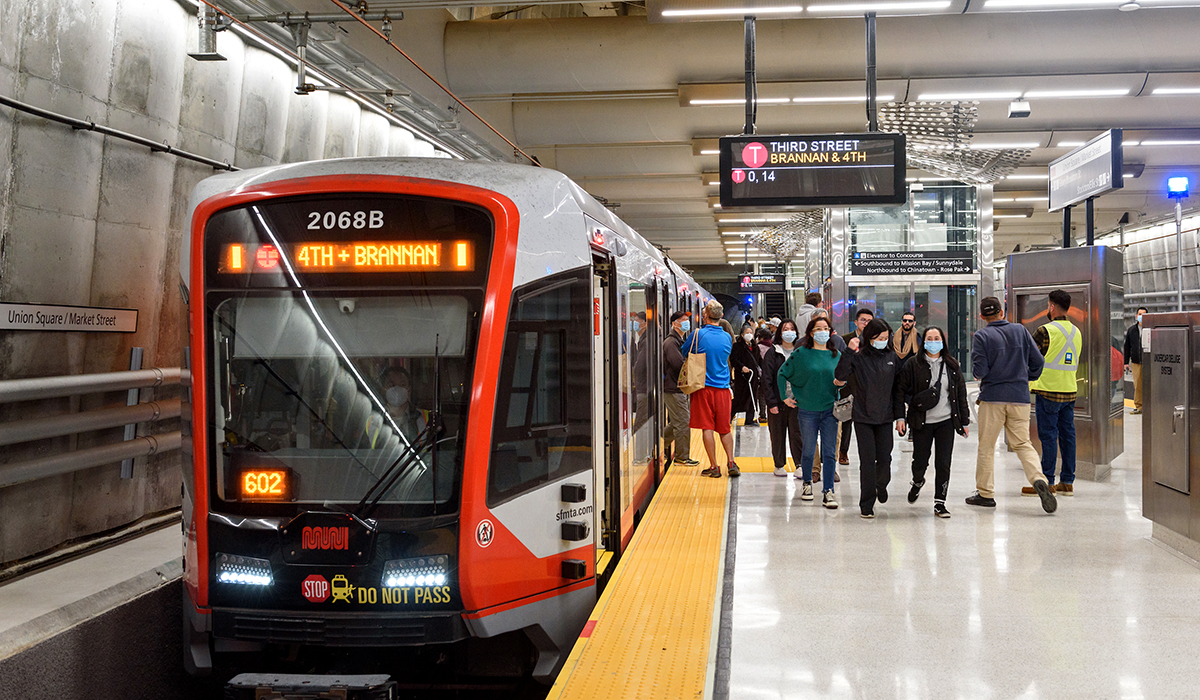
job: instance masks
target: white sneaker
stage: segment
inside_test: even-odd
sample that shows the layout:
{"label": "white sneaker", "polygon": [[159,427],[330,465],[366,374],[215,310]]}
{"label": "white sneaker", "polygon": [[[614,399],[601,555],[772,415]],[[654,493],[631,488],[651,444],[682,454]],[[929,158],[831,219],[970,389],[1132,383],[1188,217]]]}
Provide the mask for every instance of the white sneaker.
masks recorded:
{"label": "white sneaker", "polygon": [[804,478],[802,468],[798,467],[794,470],[793,475],[795,479],[803,481]]}
{"label": "white sneaker", "polygon": [[829,509],[837,509],[839,506],[833,491],[825,491],[823,495],[823,506]]}
{"label": "white sneaker", "polygon": [[779,467],[774,468],[774,475],[778,477],[786,477],[788,474],[785,468]]}
{"label": "white sneaker", "polygon": [[801,500],[810,501],[814,499],[813,492],[813,487],[811,482],[805,482],[802,489]]}

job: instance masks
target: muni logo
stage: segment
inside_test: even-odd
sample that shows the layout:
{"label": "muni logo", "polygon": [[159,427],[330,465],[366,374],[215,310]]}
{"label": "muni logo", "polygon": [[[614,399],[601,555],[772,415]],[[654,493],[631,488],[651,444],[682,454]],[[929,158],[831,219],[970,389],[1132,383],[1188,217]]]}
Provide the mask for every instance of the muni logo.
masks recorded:
{"label": "muni logo", "polygon": [[349,550],[349,538],[348,527],[318,527],[304,527],[302,531],[302,550]]}

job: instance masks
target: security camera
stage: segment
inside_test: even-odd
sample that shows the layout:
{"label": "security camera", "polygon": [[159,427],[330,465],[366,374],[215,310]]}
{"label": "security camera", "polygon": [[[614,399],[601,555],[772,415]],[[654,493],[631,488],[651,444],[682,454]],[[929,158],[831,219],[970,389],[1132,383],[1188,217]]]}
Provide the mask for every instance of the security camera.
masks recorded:
{"label": "security camera", "polygon": [[1010,103],[1008,114],[1008,118],[1025,118],[1030,116],[1031,112],[1031,107],[1029,102],[1021,98]]}
{"label": "security camera", "polygon": [[338,302],[339,308],[341,312],[348,315],[353,313],[355,310],[356,303],[354,299],[339,299]]}

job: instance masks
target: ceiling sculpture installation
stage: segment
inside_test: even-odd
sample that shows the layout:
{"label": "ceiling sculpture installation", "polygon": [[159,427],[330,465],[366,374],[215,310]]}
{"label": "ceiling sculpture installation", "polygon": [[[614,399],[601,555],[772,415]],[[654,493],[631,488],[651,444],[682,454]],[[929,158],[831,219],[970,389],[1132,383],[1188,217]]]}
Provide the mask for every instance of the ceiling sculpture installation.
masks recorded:
{"label": "ceiling sculpture installation", "polygon": [[879,107],[879,123],[881,131],[905,133],[907,140],[907,163],[909,168],[919,169],[974,185],[992,184],[1012,174],[1031,154],[1032,149],[973,148],[971,143],[978,118],[978,101],[953,101],[949,102],[889,102]]}
{"label": "ceiling sculpture installation", "polygon": [[788,260],[804,250],[809,239],[818,239],[823,235],[825,216],[825,209],[801,211],[783,223],[770,227],[749,235],[747,239],[754,246],[775,256],[777,260]]}

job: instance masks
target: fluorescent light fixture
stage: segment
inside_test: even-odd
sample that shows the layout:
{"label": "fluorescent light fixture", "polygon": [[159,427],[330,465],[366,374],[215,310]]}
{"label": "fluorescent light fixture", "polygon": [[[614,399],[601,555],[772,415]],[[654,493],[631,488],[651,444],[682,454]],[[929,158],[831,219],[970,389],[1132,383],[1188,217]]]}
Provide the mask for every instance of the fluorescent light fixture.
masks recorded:
{"label": "fluorescent light fixture", "polygon": [[1200,87],[1161,87],[1153,89],[1152,94],[1159,95],[1200,95]]}
{"label": "fluorescent light fixture", "polygon": [[720,223],[758,223],[765,222],[766,218],[723,218],[716,220]]}
{"label": "fluorescent light fixture", "polygon": [[966,92],[934,93],[923,93],[918,96],[918,101],[954,101],[997,100],[1008,100],[1018,98],[1022,95],[1020,91],[1002,91],[998,92]]}
{"label": "fluorescent light fixture", "polygon": [[701,150],[699,155],[719,155],[720,152],[719,149],[714,149],[710,150]]}
{"label": "fluorescent light fixture", "polygon": [[1014,174],[1006,177],[1007,180],[1048,180],[1049,176],[1048,174]]}
{"label": "fluorescent light fixture", "polygon": [[1084,145],[1085,142],[1081,141],[1061,141],[1054,146],[1057,148],[1075,148]]}
{"label": "fluorescent light fixture", "polygon": [[1031,218],[1025,214],[1000,214],[993,214],[993,219],[1018,218]]}
{"label": "fluorescent light fixture", "polygon": [[[745,105],[745,98],[730,98],[728,99],[695,99],[689,100],[689,105],[698,106],[731,105]],[[757,104],[785,104],[791,102],[791,98],[784,97],[780,98],[757,98]]]}
{"label": "fluorescent light fixture", "polygon": [[[832,103],[859,103],[867,101],[865,96],[827,96],[825,97],[800,97],[792,98],[792,103],[809,104]],[[895,100],[895,95],[878,95],[877,101],[885,102]]]}
{"label": "fluorescent light fixture", "polygon": [[705,182],[706,186],[719,186],[720,184],[719,180],[714,180],[716,181]]}
{"label": "fluorescent light fixture", "polygon": [[1145,140],[1139,144],[1143,146],[1193,146],[1200,145],[1200,140]]}
{"label": "fluorescent light fixture", "polygon": [[882,12],[922,10],[947,9],[951,4],[950,0],[918,0],[914,1],[855,3],[851,4],[811,5],[807,8],[809,12],[846,12],[850,13],[873,12]]}
{"label": "fluorescent light fixture", "polygon": [[1135,174],[1131,173],[1123,173],[1122,177],[1125,179],[1133,178],[1137,177]]}
{"label": "fluorescent light fixture", "polygon": [[678,10],[664,10],[661,16],[668,17],[713,16],[723,16],[730,15],[735,16],[800,13],[804,11],[802,6],[780,6],[778,7],[746,7]]}
{"label": "fluorescent light fixture", "polygon": [[1048,201],[1048,197],[1041,196],[1043,197],[1017,197],[1012,201],[1021,202],[1035,202]]}
{"label": "fluorescent light fixture", "polygon": [[986,142],[980,143],[971,142],[967,147],[972,150],[995,149],[1028,149],[1040,147],[1040,142],[1004,143],[990,143]]}
{"label": "fluorescent light fixture", "polygon": [[1082,6],[1113,7],[1123,4],[1126,0],[1003,0],[989,0],[984,4],[985,8],[1001,9],[1006,8],[1033,8],[1044,7],[1048,8],[1068,6]]}
{"label": "fluorescent light fixture", "polygon": [[718,203],[715,203],[712,205],[714,209],[720,209],[721,207],[722,206]]}
{"label": "fluorescent light fixture", "polygon": [[1015,199],[1011,197],[999,198],[993,198],[993,202],[1011,202],[1015,201]]}
{"label": "fluorescent light fixture", "polygon": [[1110,88],[1105,89],[1061,90],[1039,90],[1029,91],[1024,94],[1025,99],[1067,98],[1110,97],[1126,96],[1131,91],[1127,88]]}

